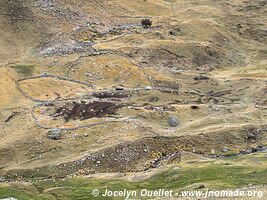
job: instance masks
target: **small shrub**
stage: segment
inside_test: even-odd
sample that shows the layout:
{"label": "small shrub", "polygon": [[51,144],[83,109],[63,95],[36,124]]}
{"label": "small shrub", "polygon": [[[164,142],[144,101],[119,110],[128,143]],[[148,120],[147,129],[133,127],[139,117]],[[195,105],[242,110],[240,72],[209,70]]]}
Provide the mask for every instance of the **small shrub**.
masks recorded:
{"label": "small shrub", "polygon": [[152,26],[152,21],[149,19],[143,19],[141,20],[141,24],[144,28],[148,28]]}

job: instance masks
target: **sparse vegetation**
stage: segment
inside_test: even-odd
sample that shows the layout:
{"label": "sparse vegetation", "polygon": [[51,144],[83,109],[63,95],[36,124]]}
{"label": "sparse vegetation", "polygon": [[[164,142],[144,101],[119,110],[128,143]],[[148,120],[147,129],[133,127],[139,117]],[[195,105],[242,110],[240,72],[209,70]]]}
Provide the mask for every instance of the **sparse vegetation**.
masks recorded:
{"label": "sparse vegetation", "polygon": [[16,72],[22,75],[26,76],[30,76],[32,75],[34,70],[34,66],[32,65],[13,65],[9,67],[12,68],[16,70]]}

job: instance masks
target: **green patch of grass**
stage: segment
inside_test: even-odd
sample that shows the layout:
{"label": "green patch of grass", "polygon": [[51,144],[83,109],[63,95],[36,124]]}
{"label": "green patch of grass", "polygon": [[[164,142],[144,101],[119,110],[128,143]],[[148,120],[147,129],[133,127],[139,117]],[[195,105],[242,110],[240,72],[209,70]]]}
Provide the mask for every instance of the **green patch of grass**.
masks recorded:
{"label": "green patch of grass", "polygon": [[55,181],[57,182],[49,181],[36,182],[36,184],[39,191],[33,186],[26,187],[23,189],[19,189],[17,185],[12,185],[12,187],[5,187],[4,191],[0,185],[0,198],[8,196],[7,194],[12,194],[12,196],[21,199],[32,199],[33,195],[35,199],[46,199],[55,195],[57,196],[57,199],[67,200],[98,199],[124,199],[122,198],[114,198],[99,196],[98,198],[94,198],[91,194],[92,190],[98,188],[102,194],[106,189],[113,190],[121,190],[125,189],[130,190],[139,191],[143,189],[153,190],[162,189],[162,188],[167,189],[179,190],[187,186],[197,183],[205,183],[207,184],[212,183],[210,189],[224,189],[239,188],[251,184],[256,185],[267,184],[267,169],[256,168],[243,166],[220,165],[216,164],[211,164],[207,166],[189,169],[183,169],[174,171],[172,170],[154,176],[142,182],[131,182],[119,180],[92,179],[86,178],[72,178],[65,180]]}
{"label": "green patch of grass", "polygon": [[15,69],[17,73],[25,76],[30,76],[32,75],[34,70],[34,66],[32,65],[13,65],[9,67]]}
{"label": "green patch of grass", "polygon": [[37,200],[35,199],[42,200],[52,200],[54,199],[52,195],[48,194],[46,195],[42,194],[33,186],[28,186],[21,184],[12,184],[12,186],[1,186],[0,184],[0,198],[6,198],[11,197],[16,198],[20,200]]}

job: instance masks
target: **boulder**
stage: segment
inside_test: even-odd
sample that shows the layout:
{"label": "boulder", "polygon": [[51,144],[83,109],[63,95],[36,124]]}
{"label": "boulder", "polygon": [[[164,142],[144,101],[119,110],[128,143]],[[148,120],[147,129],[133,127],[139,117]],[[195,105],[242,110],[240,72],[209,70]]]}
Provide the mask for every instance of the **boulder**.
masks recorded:
{"label": "boulder", "polygon": [[248,132],[247,135],[247,139],[250,140],[256,140],[257,139],[257,135],[256,134],[252,132]]}
{"label": "boulder", "polygon": [[53,130],[49,130],[47,136],[49,139],[54,140],[59,140],[61,136],[62,130],[60,129],[51,129]]}
{"label": "boulder", "polygon": [[169,116],[168,123],[171,127],[177,127],[179,124],[179,122],[177,118],[172,116],[170,118]]}
{"label": "boulder", "polygon": [[225,153],[230,151],[231,150],[227,147],[223,147],[221,151]]}

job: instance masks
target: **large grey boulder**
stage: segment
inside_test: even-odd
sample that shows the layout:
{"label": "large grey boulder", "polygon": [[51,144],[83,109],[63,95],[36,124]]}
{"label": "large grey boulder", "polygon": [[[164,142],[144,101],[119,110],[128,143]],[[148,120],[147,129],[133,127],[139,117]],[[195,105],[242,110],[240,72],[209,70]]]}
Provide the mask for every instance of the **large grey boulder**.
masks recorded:
{"label": "large grey boulder", "polygon": [[177,118],[172,116],[168,118],[168,124],[172,127],[177,127],[179,124],[179,122]]}
{"label": "large grey boulder", "polygon": [[62,130],[60,129],[51,129],[53,130],[49,130],[47,136],[49,139],[54,140],[59,140],[61,137]]}

